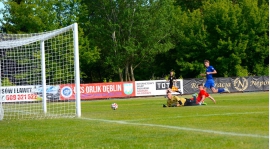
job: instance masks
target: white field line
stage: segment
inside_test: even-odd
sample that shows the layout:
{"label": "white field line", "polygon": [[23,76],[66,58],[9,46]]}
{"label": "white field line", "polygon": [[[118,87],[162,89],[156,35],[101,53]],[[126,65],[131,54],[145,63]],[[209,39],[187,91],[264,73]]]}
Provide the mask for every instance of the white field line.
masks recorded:
{"label": "white field line", "polygon": [[88,118],[81,118],[79,119],[94,121],[100,121],[110,123],[114,123],[126,125],[144,126],[154,127],[167,128],[177,130],[190,131],[197,132],[210,133],[222,135],[234,136],[245,137],[261,138],[265,138],[267,139],[270,137],[268,136],[262,135],[250,134],[246,134],[231,132],[225,132],[221,131],[209,130],[200,129],[184,127],[176,126],[163,125],[155,124],[150,124],[138,123],[126,122],[128,121],[114,120],[98,119]]}
{"label": "white field line", "polygon": [[196,114],[188,116],[175,116],[178,117],[202,117],[217,116],[225,116],[229,115],[227,116],[232,115],[240,115],[251,114],[266,113],[267,112],[268,114],[268,111],[262,111],[260,112],[249,112],[235,113],[228,113],[216,114],[212,114],[200,115]]}
{"label": "white field line", "polygon": [[[236,115],[240,115],[255,114],[263,113],[267,113],[270,111],[263,111],[259,112],[250,112],[234,113],[229,113],[215,114],[211,114],[199,115],[195,113],[192,116],[192,112],[191,115],[187,116],[182,116],[166,117],[166,119],[169,119],[181,118],[196,117],[204,117],[219,116],[223,116]],[[148,119],[141,119],[127,120],[128,121],[138,121],[136,122],[141,121],[151,120],[158,119],[162,119],[160,118],[150,118]]]}
{"label": "white field line", "polygon": [[198,107],[208,107],[206,108],[213,107],[231,107],[229,108],[234,107],[244,107],[248,108],[255,107],[268,107],[268,105],[257,105],[255,106],[251,105],[253,106],[248,106],[234,105],[226,105],[228,106],[224,105],[212,104],[213,105],[201,106],[192,106],[197,108]]}

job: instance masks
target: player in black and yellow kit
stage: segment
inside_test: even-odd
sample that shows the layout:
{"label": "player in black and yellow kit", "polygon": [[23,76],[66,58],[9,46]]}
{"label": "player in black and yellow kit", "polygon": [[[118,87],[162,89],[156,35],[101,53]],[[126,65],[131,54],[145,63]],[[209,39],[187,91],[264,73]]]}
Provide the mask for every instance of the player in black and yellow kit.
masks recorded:
{"label": "player in black and yellow kit", "polygon": [[192,98],[191,99],[179,97],[178,96],[174,96],[170,93],[172,92],[167,92],[167,105],[163,104],[163,107],[176,107],[185,106],[189,106],[196,105],[196,96],[195,96]]}

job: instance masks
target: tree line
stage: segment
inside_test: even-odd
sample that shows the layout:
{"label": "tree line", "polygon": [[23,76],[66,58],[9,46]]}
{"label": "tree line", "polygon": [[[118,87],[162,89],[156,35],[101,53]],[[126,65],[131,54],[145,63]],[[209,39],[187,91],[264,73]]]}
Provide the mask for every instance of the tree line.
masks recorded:
{"label": "tree line", "polygon": [[1,24],[1,28],[0,32],[9,34],[34,33],[49,31],[67,26],[75,22],[79,24],[80,67],[82,80],[86,83],[94,82],[117,81],[127,81],[157,79],[166,77],[170,70],[174,70],[177,78],[190,78],[199,77],[199,74],[205,71],[203,64],[204,59],[208,59],[218,72],[217,77],[247,76],[254,75],[269,75],[269,2],[265,0],[159,0],[66,0],[59,1],[57,0],[30,0],[26,1],[20,0],[0,0],[4,4],[4,8],[0,12],[3,16],[0,20]]}

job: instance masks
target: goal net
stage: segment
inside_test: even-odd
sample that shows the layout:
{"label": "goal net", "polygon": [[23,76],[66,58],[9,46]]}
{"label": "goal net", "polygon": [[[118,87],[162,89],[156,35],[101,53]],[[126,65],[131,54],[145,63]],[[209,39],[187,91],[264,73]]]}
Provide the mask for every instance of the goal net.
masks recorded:
{"label": "goal net", "polygon": [[[7,119],[35,119],[39,118],[80,117],[81,113],[79,88],[80,84],[78,48],[78,31],[77,22],[67,27],[48,32],[29,34],[0,34],[0,99],[0,118]],[[63,89],[64,84],[75,84],[76,91],[75,98],[71,99],[67,95],[71,94],[72,90]]]}

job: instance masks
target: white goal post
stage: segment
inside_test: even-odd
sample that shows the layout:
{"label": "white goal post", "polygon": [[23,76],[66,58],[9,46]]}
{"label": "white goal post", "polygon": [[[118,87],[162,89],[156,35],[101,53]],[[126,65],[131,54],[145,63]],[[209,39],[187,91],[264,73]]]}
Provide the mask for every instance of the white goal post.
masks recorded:
{"label": "white goal post", "polygon": [[[78,29],[77,22],[67,27],[48,32],[28,34],[6,34],[0,33],[0,119],[25,119],[48,118],[75,117],[81,117],[80,81],[79,60]],[[72,99],[64,95],[69,94],[70,90],[63,89],[63,86],[69,84],[75,84],[75,98]]]}

